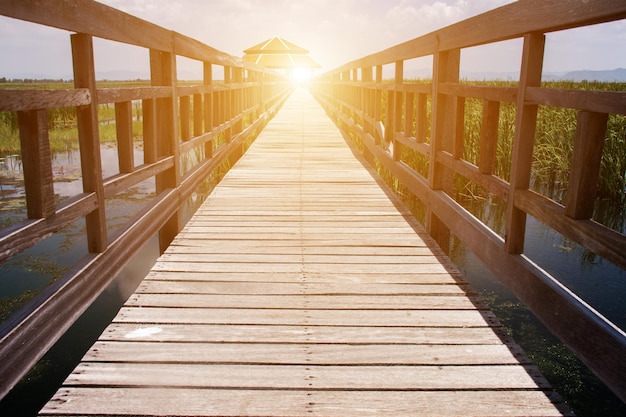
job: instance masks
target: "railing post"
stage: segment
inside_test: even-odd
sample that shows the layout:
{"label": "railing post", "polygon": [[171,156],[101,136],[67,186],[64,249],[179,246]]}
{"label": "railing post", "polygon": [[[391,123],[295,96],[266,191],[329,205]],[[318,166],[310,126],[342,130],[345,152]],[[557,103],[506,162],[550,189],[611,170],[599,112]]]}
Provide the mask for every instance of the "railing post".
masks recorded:
{"label": "railing post", "polygon": [[[180,167],[177,126],[176,62],[175,57],[172,53],[150,50],[150,65],[152,86],[170,86],[172,91],[170,97],[157,99],[156,106],[157,121],[156,119],[157,158],[173,157],[174,163],[172,168],[156,176],[156,190],[157,194],[169,189],[176,189],[180,182]],[[159,243],[161,253],[166,249],[182,227],[182,212],[178,209],[175,214],[168,220],[159,232]]]}
{"label": "railing post", "polygon": [[179,97],[180,105],[180,117],[179,115],[180,123],[180,133],[182,141],[187,141],[191,139],[191,103],[190,96],[186,96]]}
{"label": "railing post", "polygon": [[388,129],[390,137],[390,142],[392,145],[392,151],[394,160],[399,160],[401,147],[396,144],[395,137],[402,127],[403,107],[404,94],[401,90],[401,87],[404,81],[404,76],[403,61],[397,61],[395,64],[395,75],[394,79],[395,85],[393,95],[394,95],[393,112],[394,116],[391,125],[391,129]]}
{"label": "railing post", "polygon": [[[454,99],[439,92],[439,84],[450,82],[456,83],[459,81],[460,61],[460,49],[439,52],[434,55],[431,127],[431,139],[429,171],[429,185],[432,190],[452,190],[453,177],[449,171],[445,169],[444,165],[437,161],[438,152],[444,151],[452,153],[454,129],[453,122],[455,118],[456,104]],[[429,234],[433,236],[443,251],[448,253],[450,242],[450,229],[429,209],[427,214],[426,227]]]}
{"label": "railing post", "polygon": [[500,102],[496,101],[484,100],[479,149],[479,171],[483,174],[492,175],[496,163],[496,159]]}
{"label": "railing post", "polygon": [[372,67],[365,67],[361,69],[361,80],[362,94],[361,111],[363,123],[364,132],[370,134],[372,133],[372,126],[368,123],[368,119],[371,115],[371,108],[372,102],[371,91],[372,91],[369,85],[372,81]]}
{"label": "railing post", "polygon": [[134,169],[134,150],[132,124],[132,102],[128,101],[115,103],[115,116],[118,151],[118,160],[120,173],[131,173]]}
{"label": "railing post", "polygon": [[[242,87],[243,77],[243,68],[239,67],[232,67],[232,77],[231,81],[235,86],[231,85],[230,96],[231,96],[230,111],[230,115],[229,120],[236,119],[231,126],[231,139],[243,131],[243,120],[241,116],[243,105],[243,91]],[[232,153],[229,159],[231,166],[235,164],[241,157],[244,151],[244,143],[241,143],[237,150]]]}
{"label": "railing post", "polygon": [[[210,92],[205,92],[203,102],[204,100],[204,132],[211,132],[214,127],[213,108],[213,94],[212,88],[213,84],[212,63],[210,62],[204,62],[203,67],[203,84],[211,90]],[[213,141],[208,141],[205,145],[204,149],[205,153],[205,158],[211,158],[213,155]]]}
{"label": "railing post", "polygon": [[526,225],[526,213],[514,206],[516,192],[528,189],[530,184],[532,157],[537,118],[538,104],[527,104],[525,99],[527,87],[540,87],[544,53],[545,35],[538,33],[525,35],[523,51],[519,87],[516,108],[516,122],[511,165],[510,186],[507,205],[505,242],[505,249],[508,253],[517,254],[522,253],[524,248],[524,237]]}
{"label": "railing post", "polygon": [[[228,123],[232,118],[231,108],[232,78],[232,68],[229,66],[224,66],[224,82],[227,89],[224,93],[222,100],[223,102],[219,104],[222,108],[222,122]],[[225,130],[225,138],[226,142],[230,142],[232,138],[232,127]]]}
{"label": "railing post", "polygon": [[156,131],[157,133],[156,122],[156,99],[144,99],[142,102],[142,117],[143,115],[142,125],[143,131],[144,163],[147,164],[156,162],[157,158]]}
{"label": "railing post", "polygon": [[96,194],[98,207],[86,216],[86,223],[88,250],[97,253],[102,252],[106,249],[108,240],[106,226],[104,191],[101,163],[98,117],[98,109],[92,36],[80,33],[71,35],[72,55],[73,60],[74,84],[76,88],[88,88],[91,95],[91,104],[77,108],[77,119],[83,186],[83,192]]}
{"label": "railing post", "polygon": [[[239,117],[243,110],[243,95],[244,91],[242,87],[243,79],[243,68],[239,67],[233,67],[233,77],[232,82],[236,84],[232,93],[233,99],[231,103],[231,117]],[[234,127],[234,133],[239,134],[243,129],[243,121],[240,117]]]}
{"label": "railing post", "polygon": [[588,219],[593,216],[594,204],[596,199],[600,169],[608,118],[608,114],[582,111],[578,113],[571,168],[568,183],[567,197],[565,207],[566,216],[576,219]]}
{"label": "railing post", "polygon": [[427,95],[424,93],[418,93],[416,99],[416,133],[415,131],[416,142],[421,143],[426,141],[428,129],[427,128],[428,121],[427,114]]}
{"label": "railing post", "polygon": [[[454,120],[455,125],[454,132],[454,136],[453,149],[452,154],[455,159],[460,159],[463,157],[464,149],[464,140],[465,106],[465,97],[460,97],[456,97],[456,112]],[[497,130],[497,124],[496,127]]]}
{"label": "railing post", "polygon": [[31,111],[21,111],[17,112],[20,136],[21,156],[23,165],[24,185],[26,197],[28,219],[47,218],[55,212],[52,161],[49,140],[47,110],[33,110]]}

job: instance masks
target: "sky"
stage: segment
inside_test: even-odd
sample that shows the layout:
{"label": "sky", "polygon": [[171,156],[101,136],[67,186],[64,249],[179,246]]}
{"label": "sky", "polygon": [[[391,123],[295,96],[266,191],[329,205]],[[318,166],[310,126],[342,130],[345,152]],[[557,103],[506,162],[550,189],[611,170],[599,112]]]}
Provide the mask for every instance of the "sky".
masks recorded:
{"label": "sky", "polygon": [[[280,36],[309,50],[311,57],[323,66],[318,72],[328,71],[343,64],[511,2],[510,0],[217,0],[102,0],[101,2],[167,28],[199,40],[217,49],[236,56],[243,56],[243,50],[274,36]],[[14,78],[44,75],[53,78],[71,78],[71,58],[68,32],[44,27],[0,16],[0,77]],[[565,72],[575,70],[608,70],[626,67],[626,20],[547,35],[544,72]],[[461,72],[518,72],[520,64],[521,40],[514,40],[492,46],[463,50],[461,57]],[[147,51],[138,48],[125,46],[108,41],[97,41],[95,45],[98,74],[102,78],[119,69],[148,73]],[[201,78],[199,65],[181,59],[179,63],[179,78]],[[416,68],[430,67],[429,59],[405,64],[405,73],[412,66]]]}

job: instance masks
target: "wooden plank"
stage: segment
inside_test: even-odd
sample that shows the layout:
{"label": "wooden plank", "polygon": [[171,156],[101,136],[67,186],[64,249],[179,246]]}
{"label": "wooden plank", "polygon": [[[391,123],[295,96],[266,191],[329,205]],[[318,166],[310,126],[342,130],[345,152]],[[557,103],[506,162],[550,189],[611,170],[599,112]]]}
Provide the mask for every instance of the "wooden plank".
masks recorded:
{"label": "wooden plank", "polygon": [[376,390],[446,390],[528,389],[547,388],[547,381],[526,367],[510,365],[454,366],[425,365],[417,366],[398,365],[392,366],[368,365],[339,366],[335,365],[320,366],[316,365],[259,365],[237,364],[123,363],[81,362],[65,381],[68,386],[110,386],[141,387],[154,385],[154,381],[166,380],[169,387],[228,388],[309,389]]}
{"label": "wooden plank", "polygon": [[132,102],[128,101],[115,103],[115,124],[117,137],[119,172],[122,173],[129,173],[133,171],[135,166],[134,157],[133,127],[132,114]]}
{"label": "wooden plank", "polygon": [[[155,294],[150,293],[135,293],[128,300],[126,305],[148,307],[148,306],[161,307],[224,308],[261,309],[267,306],[273,306],[284,309],[322,309],[373,310],[399,310],[403,311],[424,309],[435,310],[474,309],[476,305],[468,298],[464,296],[437,296],[421,295],[417,296],[397,295],[370,295],[366,296],[358,295],[337,295],[333,296],[321,295],[240,295],[186,293]],[[307,288],[303,288],[304,293]]]}
{"label": "wooden plank", "polygon": [[598,187],[602,154],[607,127],[608,114],[602,113],[579,112],[577,117],[576,130],[574,141],[574,147],[568,184],[567,199],[565,206],[565,215],[574,219],[590,219],[593,214]]}
{"label": "wooden plank", "polygon": [[[237,264],[237,270],[241,272],[295,272],[330,273],[338,271],[337,265],[330,263],[325,263],[307,264],[306,267],[296,263],[249,263]],[[185,271],[198,272],[206,271],[215,272],[228,272],[233,271],[234,264],[213,262],[188,262],[184,263],[160,261],[153,267],[153,271],[174,271],[187,272]],[[341,268],[341,272],[361,273],[401,273],[407,271],[408,266],[401,264],[367,264],[365,265],[356,263],[354,264],[343,264]],[[410,271],[416,273],[444,273],[449,272],[446,266],[438,263],[430,263],[426,264],[412,264]]]}
{"label": "wooden plank", "polygon": [[154,280],[147,277],[135,291],[139,293],[166,294],[191,293],[197,294],[246,295],[292,295],[305,293],[309,295],[384,295],[388,296],[417,295],[423,296],[428,295],[460,295],[465,296],[470,290],[468,286],[460,286],[455,281],[448,285],[436,284],[392,284],[386,283],[382,284],[365,282],[358,285],[352,283],[338,283],[334,282],[318,283],[302,282],[280,283],[268,282],[249,282],[199,281],[190,281],[184,280],[176,281]]}
{"label": "wooden plank", "polygon": [[[211,263],[285,263],[310,264],[333,264],[337,265],[346,264],[407,264],[411,265],[420,264],[429,264],[438,263],[438,259],[433,256],[418,256],[370,255],[342,255],[322,254],[318,255],[290,254],[279,253],[275,254],[265,254],[261,253],[245,254],[230,253],[210,254],[205,253],[202,257],[202,262]],[[198,259],[198,254],[177,254],[169,253],[162,256],[159,262],[180,263],[184,264],[193,263]]]}
{"label": "wooden plank", "polygon": [[[97,103],[92,99],[89,105],[77,107],[77,119],[80,148],[81,167],[83,188],[84,192],[94,192],[97,198],[98,207],[85,217],[86,224],[87,240],[89,252],[99,253],[104,251],[108,245],[107,238],[104,193],[100,149],[98,111]],[[92,37],[83,33],[75,33],[71,37],[74,78],[75,88],[87,88],[93,98],[95,96],[96,88],[93,43]]]}
{"label": "wooden plank", "polygon": [[186,343],[177,342],[139,343],[128,341],[98,341],[86,354],[83,360],[89,362],[167,363],[238,363],[265,364],[356,365],[475,365],[507,365],[530,364],[529,360],[518,347],[502,345],[455,345],[381,344],[355,345],[333,344],[311,344],[225,343],[203,342]]}
{"label": "wooden plank", "polygon": [[496,156],[498,136],[500,101],[483,100],[483,109],[480,138],[479,165],[479,170],[481,174],[492,174],[496,165]]}
{"label": "wooden plank", "polygon": [[435,248],[413,246],[356,246],[322,245],[298,247],[286,242],[273,246],[262,243],[251,242],[243,246],[238,242],[230,240],[222,240],[217,237],[213,239],[178,239],[169,247],[167,253],[171,255],[178,254],[195,255],[211,253],[211,255],[239,253],[244,254],[264,254],[268,255],[283,254],[287,255],[302,254],[306,256],[319,255],[352,256],[362,256],[366,255],[379,256],[393,255],[397,257],[404,256],[414,256],[443,255]]}
{"label": "wooden plank", "polygon": [[34,90],[12,89],[0,89],[0,111],[27,111],[45,109],[56,107],[65,107],[82,106],[90,104],[91,98],[89,89],[85,88],[79,88],[70,90]]}
{"label": "wooden plank", "polygon": [[[491,312],[462,309],[454,310],[437,309],[393,310],[369,309],[370,310],[309,308],[305,305],[301,309],[285,308],[274,306],[270,308],[238,307],[223,306],[218,308],[210,308],[198,306],[173,306],[163,303],[158,305],[150,304],[143,305],[129,304],[127,308],[122,309],[114,321],[134,323],[187,324],[220,324],[273,325],[332,326],[388,326],[457,328],[480,327],[485,328],[490,325],[497,325],[497,321]],[[336,329],[339,337],[342,329]],[[156,316],[147,316],[155,313],[160,315]]]}
{"label": "wooden plank", "polygon": [[305,276],[301,271],[280,273],[255,271],[249,272],[196,272],[174,271],[151,271],[145,279],[154,280],[179,281],[238,282],[295,282],[302,283],[304,277],[309,284],[321,283],[335,283],[339,281],[356,285],[375,282],[381,285],[388,284],[453,284],[457,283],[466,284],[461,279],[461,275],[450,274],[446,272],[436,273],[412,273],[408,272],[402,273],[384,274],[340,272],[328,273],[317,273],[307,272]]}
{"label": "wooden plank", "polygon": [[[547,383],[460,277],[460,273],[438,249],[429,249],[433,242],[413,220],[404,219],[405,210],[381,188],[353,158],[336,131],[320,133],[330,124],[318,106],[305,118],[293,104],[286,106],[211,195],[166,251],[41,415],[121,414],[158,415],[263,415],[267,416],[322,415],[442,415],[452,410],[454,415],[516,414],[521,415],[560,415]],[[190,402],[171,408],[149,405],[173,398]],[[293,113],[307,126],[294,125],[300,134],[293,133]],[[345,183],[346,178],[358,178],[356,189]],[[447,404],[465,400],[463,407]],[[220,404],[205,403],[206,397]],[[100,394],[109,400],[100,404]],[[312,106],[307,100],[295,103]],[[430,401],[427,405],[410,401]]]}
{"label": "wooden plank", "polygon": [[23,164],[24,186],[26,192],[27,214],[29,219],[46,218],[54,214],[55,210],[55,202],[52,167],[52,159],[48,134],[47,112],[43,110],[17,112],[20,137],[21,155]]}
{"label": "wooden plank", "polygon": [[605,113],[626,115],[626,94],[621,92],[572,90],[549,88],[542,88],[538,87],[528,87],[526,90],[526,101],[530,104],[539,104],[543,105],[576,109],[588,112]]}
{"label": "wooden plank", "polygon": [[505,334],[500,328],[487,328],[486,324],[479,327],[389,327],[385,324],[378,326],[352,324],[339,327],[330,325],[295,325],[273,324],[269,325],[241,324],[188,324],[121,323],[113,322],[99,338],[105,341],[167,342],[203,342],[272,343],[296,343],[369,344],[437,344],[461,344],[466,345],[501,344]]}
{"label": "wooden plank", "polygon": [[[97,90],[97,98],[99,104],[115,103],[120,102],[138,100],[149,100],[168,97],[172,95],[172,86],[146,86],[144,87],[134,87],[112,88],[101,88]],[[149,106],[143,106],[144,109]]]}
{"label": "wooden plank", "polygon": [[[552,404],[551,396],[539,391],[514,390],[493,392],[487,397],[483,391],[386,391],[383,396],[379,392],[357,391],[265,390],[221,389],[217,390],[182,388],[174,390],[154,387],[132,388],[80,388],[62,388],[57,395],[43,410],[41,416],[93,414],[105,409],[112,415],[177,415],[200,416],[284,416],[305,415],[317,417],[341,414],[345,417],[383,416],[396,417],[413,417],[438,415],[470,416],[474,415],[489,416],[511,415],[514,409],[526,416],[563,416]],[[87,403],[90,407],[81,406]]]}
{"label": "wooden plank", "polygon": [[540,0],[528,0],[521,3],[516,2],[470,18],[436,31],[394,46],[379,52],[348,63],[334,70],[337,73],[355,68],[383,65],[398,61],[431,55],[435,52],[470,47],[491,42],[519,38],[529,33],[544,33],[622,19],[626,16],[626,4],[609,0],[598,0],[588,3],[572,0],[564,0],[556,2],[547,2]]}

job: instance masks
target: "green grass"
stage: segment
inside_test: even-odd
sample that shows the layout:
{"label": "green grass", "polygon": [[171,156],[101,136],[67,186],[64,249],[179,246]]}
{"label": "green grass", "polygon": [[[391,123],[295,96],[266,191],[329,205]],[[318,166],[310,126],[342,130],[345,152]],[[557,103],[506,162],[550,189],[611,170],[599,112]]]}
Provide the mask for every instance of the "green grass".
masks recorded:
{"label": "green grass", "polygon": [[[576,126],[577,110],[545,106],[539,106],[532,165],[532,188],[562,203],[566,193],[573,150],[573,143]],[[626,204],[626,115],[609,115],[598,189],[598,198],[620,206]],[[494,175],[508,181],[510,177],[513,141],[515,129],[515,103],[501,103],[499,115],[498,138]],[[483,101],[469,98],[465,100],[464,151],[462,158],[474,164],[478,164]],[[549,88],[609,91],[626,91],[626,83],[576,82],[545,82],[544,87]],[[457,181],[456,192],[458,197],[468,196],[486,198],[488,193],[469,181]],[[402,160],[422,174],[427,172],[427,162],[419,156],[405,149]],[[471,84],[495,87],[511,87],[516,83],[500,81],[485,81]]]}

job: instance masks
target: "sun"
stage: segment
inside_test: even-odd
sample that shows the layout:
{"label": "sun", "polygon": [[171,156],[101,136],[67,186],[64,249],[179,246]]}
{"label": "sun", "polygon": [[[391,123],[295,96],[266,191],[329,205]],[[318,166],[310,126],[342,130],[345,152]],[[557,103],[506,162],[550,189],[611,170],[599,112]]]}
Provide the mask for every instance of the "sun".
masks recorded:
{"label": "sun", "polygon": [[312,71],[310,68],[294,68],[292,74],[292,79],[294,83],[301,84],[305,84],[310,80]]}

